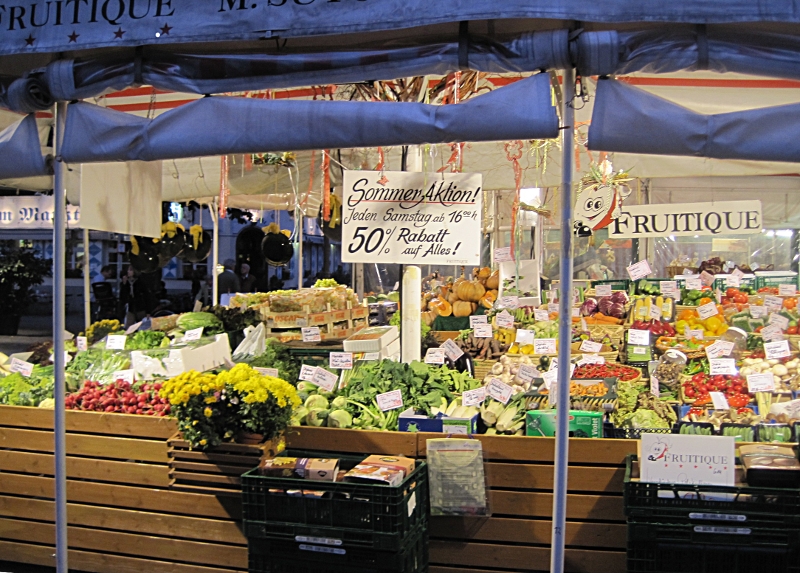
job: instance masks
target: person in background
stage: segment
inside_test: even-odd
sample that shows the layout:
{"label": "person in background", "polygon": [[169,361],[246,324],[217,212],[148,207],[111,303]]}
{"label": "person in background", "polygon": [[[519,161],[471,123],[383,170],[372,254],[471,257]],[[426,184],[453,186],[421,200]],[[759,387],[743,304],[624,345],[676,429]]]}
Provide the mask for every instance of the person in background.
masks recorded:
{"label": "person in background", "polygon": [[194,297],[194,301],[199,301],[203,307],[211,306],[211,295],[213,288],[213,279],[211,275],[207,275],[202,282],[199,283],[197,292]]}
{"label": "person in background", "polygon": [[240,282],[241,292],[246,293],[254,292],[256,284],[256,277],[250,274],[250,266],[246,263],[242,263],[240,270]]}
{"label": "person in background", "polygon": [[[235,261],[231,259],[227,259],[223,264],[224,270],[218,277],[218,293],[221,300],[222,295],[228,294],[232,295],[241,291],[241,287],[239,277],[234,273],[235,265]],[[219,304],[219,299],[216,303]]]}
{"label": "person in background", "polygon": [[104,282],[115,282],[115,275],[114,268],[110,265],[104,265],[101,269],[100,275],[101,274]]}
{"label": "person in background", "polygon": [[126,328],[143,319],[147,314],[147,294],[145,291],[145,286],[139,279],[139,274],[133,267],[129,265],[125,274],[122,278],[120,289],[120,303],[123,309],[124,317],[124,321]]}

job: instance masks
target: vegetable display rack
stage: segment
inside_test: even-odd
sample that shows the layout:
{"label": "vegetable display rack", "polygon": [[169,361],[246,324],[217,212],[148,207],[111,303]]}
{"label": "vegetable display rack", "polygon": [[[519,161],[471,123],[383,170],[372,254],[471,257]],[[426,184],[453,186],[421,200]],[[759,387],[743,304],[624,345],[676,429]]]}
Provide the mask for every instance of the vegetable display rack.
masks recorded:
{"label": "vegetable display rack", "polygon": [[238,496],[241,488],[241,475],[259,465],[262,459],[274,457],[284,449],[284,439],[252,444],[236,443],[226,443],[205,451],[193,449],[188,441],[184,440],[182,434],[178,433],[168,440],[168,452],[171,484],[169,488],[200,493],[227,493]]}
{"label": "vegetable display rack", "polygon": [[271,312],[268,305],[260,307],[259,311],[265,324],[267,337],[284,335],[284,341],[290,338],[300,339],[299,332],[290,334],[283,332],[290,328],[295,331],[299,328],[316,326],[320,327],[322,340],[347,338],[365,326],[369,316],[369,308],[365,306],[354,306],[348,300],[346,309],[334,310],[328,302],[328,311],[313,314],[309,306],[305,306],[303,311],[281,312]]}

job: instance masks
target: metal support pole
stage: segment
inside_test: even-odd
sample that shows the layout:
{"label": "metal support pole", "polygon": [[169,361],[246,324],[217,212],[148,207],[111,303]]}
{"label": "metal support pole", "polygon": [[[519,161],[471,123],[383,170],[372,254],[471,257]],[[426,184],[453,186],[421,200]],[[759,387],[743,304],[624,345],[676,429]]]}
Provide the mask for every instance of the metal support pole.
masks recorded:
{"label": "metal support pole", "polygon": [[571,331],[572,327],[571,312],[573,301],[573,264],[572,193],[574,134],[574,109],[572,105],[575,88],[575,69],[569,68],[563,72],[563,85],[564,93],[562,119],[562,174],[561,197],[561,234],[559,298],[559,341],[557,389],[557,426],[556,430],[551,549],[551,573],[564,573],[565,525],[566,519],[568,456],[568,416],[569,406]]}
{"label": "metal support pole", "polygon": [[66,199],[64,168],[60,155],[64,132],[67,104],[62,102],[56,105],[55,118],[55,130],[53,143],[55,159],[54,166],[54,220],[53,243],[53,319],[54,353],[54,433],[55,483],[56,565],[57,573],[68,573],[66,474],[65,415],[65,261]]}
{"label": "metal support pole", "polygon": [[89,229],[84,226],[83,231],[84,259],[83,275],[84,297],[84,316],[85,330],[87,330],[91,324],[91,283],[90,268],[89,245]]}
{"label": "metal support pole", "polygon": [[212,305],[219,305],[218,280],[219,250],[219,216],[216,198],[209,207],[211,217],[213,226],[212,231],[212,263],[213,267],[212,274]]}
{"label": "metal support pole", "polygon": [[304,231],[304,217],[301,210],[298,209],[295,219],[297,227],[297,233],[296,235],[298,247],[298,257],[297,261],[298,273],[298,289],[302,289],[304,285],[303,283],[304,279],[303,239]]}

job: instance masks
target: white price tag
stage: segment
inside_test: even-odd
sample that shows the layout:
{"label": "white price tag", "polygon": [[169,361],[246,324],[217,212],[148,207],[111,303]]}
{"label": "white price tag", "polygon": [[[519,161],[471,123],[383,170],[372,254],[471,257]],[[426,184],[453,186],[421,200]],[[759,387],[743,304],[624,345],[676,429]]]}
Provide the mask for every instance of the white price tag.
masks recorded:
{"label": "white price tag", "polygon": [[463,392],[462,397],[462,404],[467,407],[472,406],[476,406],[484,402],[486,398],[486,391],[484,387],[483,387],[472,390]]}
{"label": "white price tag", "polygon": [[135,333],[140,327],[142,325],[142,321],[140,321],[132,325],[127,329],[126,328],[125,334],[128,335]]}
{"label": "white price tag", "polygon": [[458,360],[464,353],[452,339],[448,339],[440,346],[444,351],[446,356],[452,361]]}
{"label": "white price tag", "polygon": [[573,318],[577,318],[580,317],[580,308],[576,307],[573,307],[571,311],[571,314]]}
{"label": "white price tag", "polygon": [[582,332],[586,332],[588,331],[588,327],[585,318],[581,318],[580,323],[580,327]]}
{"label": "white price tag", "polygon": [[644,355],[648,352],[646,347],[642,347],[638,346],[640,347],[633,347],[632,349],[632,353],[636,355]]}
{"label": "white price tag", "polygon": [[403,402],[401,390],[397,389],[376,396],[376,399],[379,409],[383,411],[388,411],[398,409],[403,407]]}
{"label": "white price tag", "polygon": [[773,392],[775,389],[775,384],[774,375],[770,373],[760,373],[758,374],[751,374],[747,376],[748,391],[751,393],[760,392]]}
{"label": "white price tag", "polygon": [[514,261],[513,255],[510,247],[503,247],[494,249],[494,263],[506,262],[510,262]]}
{"label": "white price tag", "polygon": [[581,344],[579,349],[581,352],[590,353],[592,354],[602,352],[603,344],[589,340],[583,340]]}
{"label": "white price tag", "polygon": [[651,319],[659,320],[660,321],[662,317],[662,309],[660,306],[653,304],[650,305],[649,315]]}
{"label": "white price tag", "polygon": [[375,361],[380,360],[380,353],[378,352],[371,352],[369,353],[365,353],[360,359],[360,360],[367,361]]}
{"label": "white price tag", "polygon": [[29,377],[31,376],[34,366],[32,363],[18,359],[19,358],[12,358],[10,365],[10,371],[20,373],[22,376]]}
{"label": "white price tag", "polygon": [[497,306],[503,308],[516,309],[519,305],[519,296],[504,296],[499,299]]}
{"label": "white price tag", "polygon": [[787,340],[782,340],[780,341],[765,343],[764,348],[766,359],[777,359],[790,356],[790,352],[789,345]]}
{"label": "white price tag", "polygon": [[336,369],[349,370],[353,368],[353,353],[349,352],[330,352],[329,358],[330,368]]}
{"label": "white price tag", "polygon": [[612,292],[612,288],[611,285],[597,285],[595,288],[595,293],[597,297],[602,297],[611,296]]}
{"label": "white price tag", "polygon": [[581,360],[577,363],[579,366],[587,364],[605,364],[605,359],[604,357],[592,354],[584,354]]}
{"label": "white price tag", "polygon": [[700,306],[697,309],[700,319],[704,320],[719,314],[718,310],[714,302],[710,302]]}
{"label": "white price tag", "polygon": [[108,335],[106,342],[106,350],[124,350],[127,338],[127,335]]}
{"label": "white price tag", "polygon": [[338,375],[330,372],[318,366],[312,378],[311,382],[321,388],[331,393],[336,387],[338,380]]}
{"label": "white price tag", "polygon": [[558,371],[557,367],[548,371],[542,374],[542,378],[544,382],[545,387],[550,390],[557,385]]}
{"label": "white price tag", "polygon": [[750,305],[749,308],[750,316],[753,318],[762,318],[767,316],[769,312],[768,308],[764,306]]}
{"label": "white price tag", "polygon": [[[67,364],[72,360],[72,356],[70,355],[69,351],[64,351],[64,363]],[[55,363],[54,357],[54,353],[51,353],[49,359],[51,363]]]}
{"label": "white price tag", "polygon": [[79,336],[76,338],[76,342],[77,350],[80,351],[84,351],[88,350],[88,338],[85,336]]}
{"label": "white price tag", "polygon": [[771,310],[775,311],[779,311],[782,307],[783,303],[783,299],[778,296],[773,295],[769,295],[764,298],[764,306]]}
{"label": "white price tag", "polygon": [[705,348],[706,354],[709,359],[721,358],[727,356],[729,356],[735,344],[732,342],[718,340]]}
{"label": "white price tag", "polygon": [[660,385],[658,379],[654,376],[650,376],[650,391],[653,396],[658,397],[660,396]]}
{"label": "white price tag", "polygon": [[548,370],[548,371],[553,370],[557,370],[558,366],[558,358],[552,358],[549,365]]}
{"label": "white price tag", "polygon": [[321,333],[319,327],[304,327],[301,329],[302,335],[302,342],[321,342]]}
{"label": "white price tag", "polygon": [[474,328],[473,334],[475,338],[493,338],[493,333],[491,325],[487,324],[477,324]]}
{"label": "white price tag", "polygon": [[714,275],[711,274],[704,270],[700,275],[700,280],[703,285],[711,287],[713,284],[715,279]]}
{"label": "white price tag", "polygon": [[726,288],[739,288],[741,284],[741,278],[732,274],[725,278],[725,282]]}
{"label": "white price tag", "polygon": [[768,324],[777,326],[782,330],[780,331],[785,331],[789,326],[789,319],[781,315],[775,313],[769,314]]}
{"label": "white price tag", "polygon": [[515,342],[520,345],[533,344],[534,342],[534,331],[525,329],[517,329],[516,331]]}
{"label": "white price tag", "polygon": [[254,370],[263,376],[267,376],[276,378],[280,378],[279,372],[277,368],[254,367]]}
{"label": "white price tag", "polygon": [[782,284],[778,286],[779,294],[781,296],[794,296],[797,294],[797,290],[796,285],[788,284]]}
{"label": "white price tag", "polygon": [[784,340],[783,333],[780,326],[772,324],[762,329],[761,334],[762,338],[766,341]]}
{"label": "white price tag", "polygon": [[541,354],[556,354],[557,351],[556,346],[556,339],[535,339],[533,342],[534,350],[534,354],[540,355]]}
{"label": "white price tag", "polygon": [[494,399],[504,404],[507,404],[513,395],[513,388],[496,378],[492,378],[486,387],[487,394]]}
{"label": "white price tag", "polygon": [[709,360],[710,373],[712,376],[721,375],[728,375],[735,376],[737,373],[735,362],[735,360],[730,358],[715,358]]}
{"label": "white price tag", "polygon": [[699,278],[687,278],[685,282],[685,288],[688,290],[700,290],[703,285]]}
{"label": "white price tag", "polygon": [[632,329],[628,331],[628,344],[636,346],[649,346],[650,342],[650,330],[642,330]]}
{"label": "white price tag", "polygon": [[548,303],[547,308],[548,312],[551,313],[558,313],[559,311],[559,305],[556,303]]}
{"label": "white price tag", "polygon": [[735,268],[730,274],[730,276],[734,276],[740,280],[744,277],[744,272],[742,272],[739,268]]}
{"label": "white price tag", "polygon": [[693,330],[686,327],[684,331],[684,336],[689,339],[704,340],[704,331],[701,329]]}
{"label": "white price tag", "polygon": [[534,318],[537,322],[542,321],[549,321],[549,313],[547,310],[535,309],[534,312]]}
{"label": "white price tag", "polygon": [[440,348],[429,348],[426,353],[425,359],[425,363],[430,364],[444,364],[445,355],[444,349]]}
{"label": "white price tag", "polygon": [[514,325],[514,318],[506,311],[504,310],[495,316],[495,321],[498,328],[512,328]]}
{"label": "white price tag", "polygon": [[531,365],[521,365],[518,369],[516,377],[518,380],[524,384],[528,384],[532,382],[539,374],[538,369]]}
{"label": "white price tag", "polygon": [[122,381],[131,384],[135,383],[135,371],[132,369],[127,369],[123,370],[119,370],[112,373],[112,379],[115,381]]}
{"label": "white price tag", "polygon": [[299,380],[304,381],[312,381],[315,374],[317,370],[317,367],[307,365],[303,364],[301,368],[299,375]]}
{"label": "white price tag", "polygon": [[677,296],[679,291],[677,285],[677,281],[660,281],[659,287],[663,296],[673,298]]}
{"label": "white price tag", "polygon": [[645,259],[626,268],[631,280],[635,281],[644,278],[652,273],[652,271],[647,260]]}
{"label": "white price tag", "polygon": [[486,315],[471,315],[469,318],[470,328],[474,329],[476,325],[481,324],[486,324],[488,323]]}
{"label": "white price tag", "polygon": [[725,410],[729,409],[729,406],[727,400],[722,392],[710,392],[709,394],[712,399],[713,406],[715,410]]}
{"label": "white price tag", "polygon": [[192,329],[185,332],[182,340],[185,342],[200,340],[202,336],[203,332],[203,326],[198,328]]}

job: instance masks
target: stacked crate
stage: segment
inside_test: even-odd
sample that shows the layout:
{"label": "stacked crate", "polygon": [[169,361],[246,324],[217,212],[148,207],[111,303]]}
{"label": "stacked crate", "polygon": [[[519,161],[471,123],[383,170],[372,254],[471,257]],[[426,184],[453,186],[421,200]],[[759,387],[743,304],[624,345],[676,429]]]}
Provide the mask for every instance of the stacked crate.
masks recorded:
{"label": "stacked crate", "polygon": [[758,571],[800,573],[800,490],[788,488],[771,488],[740,486],[701,486],[681,484],[646,483],[638,481],[638,468],[636,455],[628,455],[624,487],[625,512],[628,526],[627,561],[629,573],[647,572],[660,573],[752,573]]}
{"label": "stacked crate", "polygon": [[[248,539],[249,573],[379,573],[425,573],[428,569],[428,525],[429,517],[427,465],[417,460],[415,470],[398,486],[376,485],[266,477],[253,470],[242,476],[244,532]],[[347,471],[362,461],[363,457],[337,456],[340,460],[340,469]],[[313,454],[287,452],[288,456],[314,457]]]}

